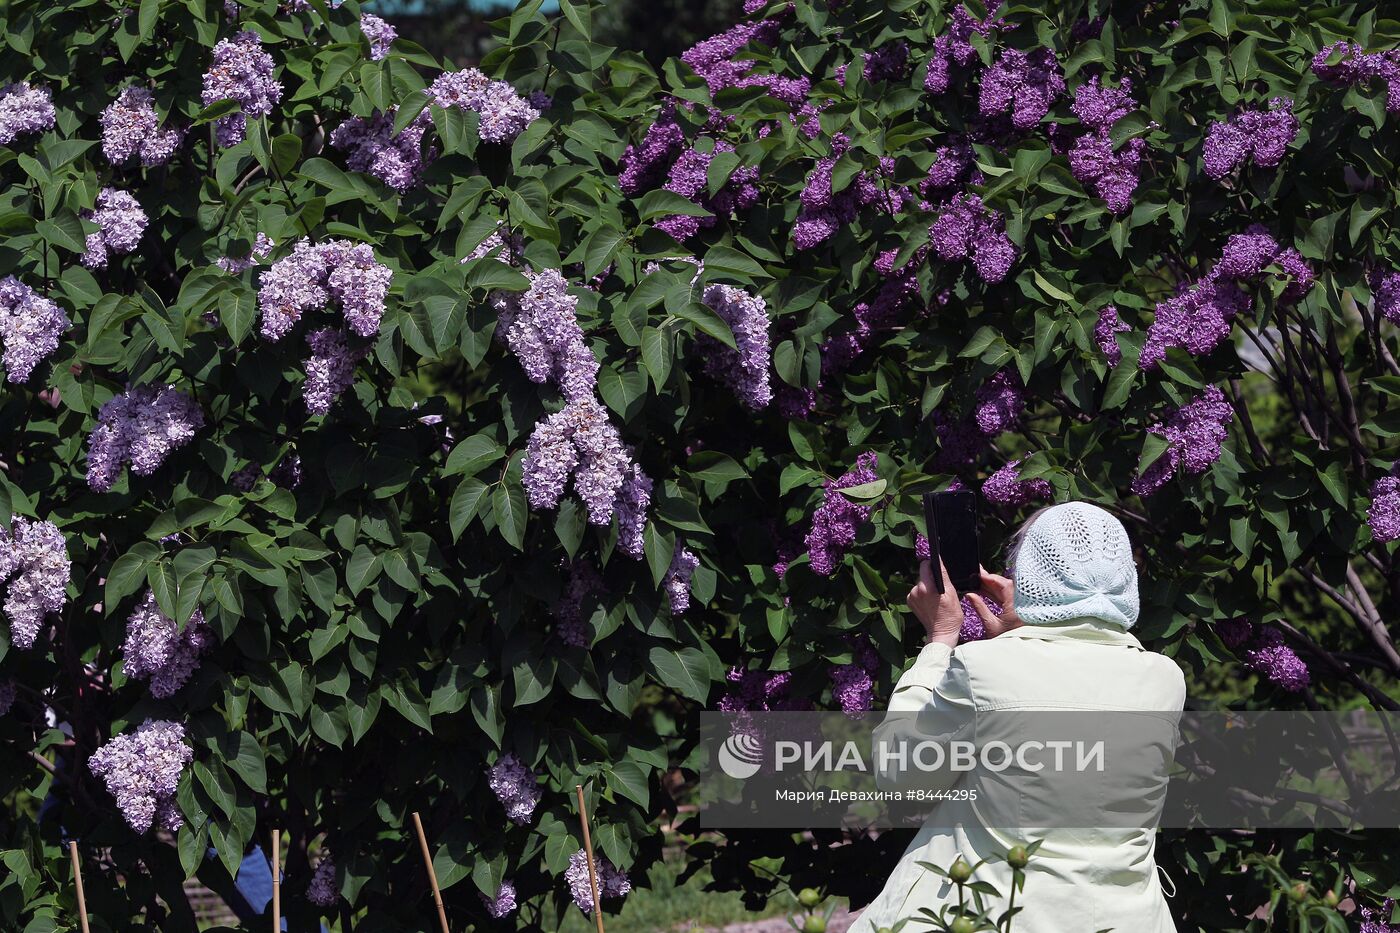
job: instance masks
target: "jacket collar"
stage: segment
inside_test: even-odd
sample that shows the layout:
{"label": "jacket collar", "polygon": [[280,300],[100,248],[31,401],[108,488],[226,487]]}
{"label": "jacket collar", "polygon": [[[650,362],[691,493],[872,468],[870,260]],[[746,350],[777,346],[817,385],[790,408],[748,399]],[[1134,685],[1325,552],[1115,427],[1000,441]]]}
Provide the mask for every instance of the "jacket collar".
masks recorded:
{"label": "jacket collar", "polygon": [[1024,624],[997,637],[1002,638],[1023,638],[1045,640],[1069,639],[1082,642],[1102,644],[1146,650],[1137,638],[1119,625],[1100,619],[1086,616],[1050,624]]}

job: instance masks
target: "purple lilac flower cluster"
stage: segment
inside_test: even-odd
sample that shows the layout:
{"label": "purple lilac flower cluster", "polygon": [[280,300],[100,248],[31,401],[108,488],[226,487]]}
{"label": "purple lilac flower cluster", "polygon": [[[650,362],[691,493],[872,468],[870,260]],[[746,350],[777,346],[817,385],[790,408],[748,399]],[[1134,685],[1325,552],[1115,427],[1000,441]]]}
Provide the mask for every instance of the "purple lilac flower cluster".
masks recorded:
{"label": "purple lilac flower cluster", "polygon": [[86,250],[79,260],[89,269],[106,268],[109,253],[124,254],[132,252],[136,248],[149,220],[135,197],[128,192],[108,187],[103,189],[96,197],[96,209],[82,211],[83,218],[97,223],[99,230],[86,236]]}
{"label": "purple lilac flower cluster", "polygon": [[1395,919],[1394,908],[1395,900],[1387,897],[1380,908],[1372,908],[1368,906],[1362,906],[1360,912],[1362,921],[1358,933],[1400,933],[1400,926],[1391,922]]}
{"label": "purple lilac flower cluster", "polygon": [[494,919],[502,919],[517,910],[517,895],[516,890],[512,882],[508,880],[503,880],[495,896],[491,898],[484,894],[479,894],[489,915]]}
{"label": "purple lilac flower cluster", "polygon": [[873,506],[859,504],[846,497],[839,490],[858,486],[875,481],[878,456],[874,451],[859,454],[854,468],[835,480],[828,479],[824,485],[824,498],[814,514],[811,530],[806,534],[805,541],[813,571],[826,577],[834,574],[843,556],[854,542],[858,527],[869,519]]}
{"label": "purple lilac flower cluster", "polygon": [[46,616],[60,612],[66,600],[66,589],[70,579],[71,565],[63,536],[53,523],[15,516],[8,528],[0,523],[0,582],[9,582],[2,610],[9,624],[11,645],[26,650],[32,646]]}
{"label": "purple lilac flower cluster", "polygon": [[128,620],[123,648],[124,672],[128,677],[148,681],[152,696],[159,699],[173,696],[189,679],[200,665],[201,656],[214,646],[215,638],[200,609],[196,609],[182,630],[174,620],[160,613],[153,591],[149,589]]}
{"label": "purple lilac flower cluster", "polygon": [[1017,49],[1004,49],[992,66],[984,71],[981,79],[978,104],[980,116],[988,120],[1009,115],[1013,126],[1021,132],[1035,127],[1048,113],[1055,100],[1064,92],[1066,87],[1063,72],[1052,50],[1043,48],[1029,54]]}
{"label": "purple lilac flower cluster", "polygon": [[1153,426],[1148,430],[1167,439],[1168,447],[1143,473],[1133,480],[1131,487],[1135,494],[1145,497],[1157,491],[1183,467],[1191,475],[1200,474],[1219,458],[1222,444],[1227,437],[1227,427],[1233,418],[1234,410],[1217,385],[1207,386],[1202,395],[1182,406],[1164,422]]}
{"label": "purple lilac flower cluster", "polygon": [[1004,219],[1000,212],[985,207],[980,197],[974,194],[963,194],[949,200],[929,230],[931,244],[936,255],[944,261],[970,260],[983,282],[994,283],[1004,280],[1019,252],[1004,231]]}
{"label": "purple lilac flower cluster", "polygon": [[493,80],[476,68],[468,68],[463,71],[442,73],[426,90],[433,103],[445,109],[452,107],[476,112],[480,115],[479,134],[482,141],[492,143],[507,143],[513,140],[540,116],[540,112],[517,93],[509,82]]}
{"label": "purple lilac flower cluster", "polygon": [[588,648],[591,641],[591,632],[583,616],[583,602],[588,595],[605,590],[604,583],[592,561],[582,558],[568,563],[569,578],[563,594],[554,608],[555,630],[565,644],[575,647]]}
{"label": "purple lilac flower cluster", "polygon": [[1222,179],[1250,160],[1261,167],[1275,167],[1282,161],[1288,146],[1295,138],[1301,125],[1292,111],[1293,101],[1280,97],[1271,99],[1268,109],[1247,109],[1225,121],[1216,121],[1209,129],[1201,151],[1205,170],[1212,179]]}
{"label": "purple lilac flower cluster", "polygon": [[799,708],[802,704],[788,696],[792,678],[790,672],[771,673],[766,671],[742,669],[736,665],[726,675],[726,679],[733,687],[718,701],[718,709],[725,712],[789,710]]}
{"label": "purple lilac flower cluster", "polygon": [[858,717],[872,708],[874,683],[872,676],[878,667],[878,656],[868,638],[862,634],[851,640],[853,659],[850,663],[832,666],[830,673],[833,699],[847,716]]}
{"label": "purple lilac flower cluster", "polygon": [[329,855],[322,855],[318,862],[312,877],[306,890],[307,900],[318,907],[325,908],[333,907],[340,898],[335,886],[335,864]]}
{"label": "purple lilac flower cluster", "polygon": [[219,257],[216,261],[217,266],[230,274],[238,274],[248,269],[256,266],[270,255],[275,246],[275,241],[262,232],[258,232],[249,252],[242,257],[228,256]]}
{"label": "purple lilac flower cluster", "polygon": [[[985,624],[968,596],[961,596],[960,602],[963,618],[959,634],[959,643],[980,640],[987,638]],[[1005,610],[996,600],[983,596],[984,601],[991,612],[999,618]]]}
{"label": "purple lilac flower cluster", "polygon": [[933,53],[928,65],[924,86],[925,90],[932,94],[943,94],[950,89],[953,67],[968,68],[978,60],[977,50],[969,41],[974,33],[989,39],[995,30],[1003,27],[994,13],[985,20],[979,20],[961,6],[956,6],[952,11],[947,29],[935,39]]}
{"label": "purple lilac flower cluster", "polygon": [[792,231],[794,245],[799,249],[810,249],[830,238],[841,226],[854,222],[861,207],[880,205],[885,212],[893,214],[917,200],[913,192],[900,187],[887,188],[884,182],[894,171],[894,161],[889,158],[881,158],[878,172],[863,170],[856,175],[850,186],[839,192],[833,190],[834,168],[841,155],[850,148],[850,139],[844,134],[836,134],[832,139],[831,155],[817,160],[800,195],[801,208]]}
{"label": "purple lilac flower cluster", "polygon": [[101,113],[100,122],[103,131],[102,150],[107,159],[116,166],[137,155],[142,165],[149,167],[163,164],[169,160],[183,139],[184,131],[174,128],[161,129],[152,94],[147,88],[128,87]]}
{"label": "purple lilac flower cluster", "polygon": [[117,736],[97,750],[88,761],[91,772],[103,780],[131,828],[139,833],[147,832],[154,824],[173,833],[185,822],[174,800],[182,769],[193,761],[193,751],[185,742],[185,727],[175,722],[147,719],[134,733]]}
{"label": "purple lilac flower cluster", "polygon": [[690,588],[691,579],[695,569],[699,566],[699,558],[692,552],[677,542],[672,559],[662,584],[669,601],[670,610],[673,615],[683,614],[690,606],[691,595]]}
{"label": "purple lilac flower cluster", "polygon": [[1131,93],[1131,81],[1125,77],[1118,88],[1104,87],[1097,75],[1077,88],[1072,110],[1088,131],[1077,138],[1068,153],[1071,171],[1076,179],[1105,201],[1110,211],[1116,215],[1125,214],[1131,207],[1131,198],[1138,185],[1140,168],[1146,144],[1142,138],[1132,138],[1116,150],[1110,132],[1116,122],[1137,108]]}
{"label": "purple lilac flower cluster", "polygon": [[596,387],[599,362],[589,347],[576,316],[578,298],[569,294],[567,281],[557,269],[538,272],[526,269],[525,274],[530,281],[530,288],[522,293],[502,291],[493,292],[489,301],[498,313],[497,335],[512,351],[530,380],[537,383],[552,382],[569,402],[591,398]]}
{"label": "purple lilac flower cluster", "polygon": [[1111,367],[1116,367],[1121,362],[1122,352],[1116,339],[1116,334],[1131,331],[1130,327],[1120,319],[1116,305],[1108,304],[1101,310],[1093,332],[1096,343],[1107,359]]}
{"label": "purple lilac flower cluster", "polygon": [[[575,905],[587,914],[593,911],[592,889],[586,851],[580,849],[570,857],[569,866],[565,873]],[[626,874],[618,871],[606,857],[597,854],[594,860],[598,886],[599,899],[621,898],[630,892],[632,886]]]}
{"label": "purple lilac flower cluster", "polygon": [[22,383],[29,379],[37,365],[53,353],[58,348],[59,338],[73,325],[62,308],[12,276],[0,280],[0,342],[3,346],[3,355],[0,359],[5,368],[7,382]]}
{"label": "purple lilac flower cluster", "polygon": [[710,153],[691,148],[683,152],[670,168],[664,188],[689,199],[710,212],[710,216],[672,215],[658,220],[655,225],[681,243],[703,229],[713,227],[720,217],[727,217],[750,208],[759,200],[758,168],[750,166],[741,166],[734,169],[723,187],[712,196],[708,194],[708,171],[715,154],[734,151],[733,144],[720,140],[715,142]]}
{"label": "purple lilac flower cluster", "polygon": [[330,142],[335,147],[348,152],[346,163],[349,170],[368,174],[401,193],[419,185],[424,168],[437,157],[437,147],[431,146],[425,151],[422,145],[423,138],[432,121],[431,112],[423,109],[398,134],[393,130],[397,108],[390,108],[387,112],[365,117],[352,117],[342,123],[331,133]]}
{"label": "purple lilac flower cluster", "polygon": [[368,41],[370,46],[370,59],[377,61],[386,58],[397,35],[395,27],[380,17],[370,13],[361,13],[361,31]]}
{"label": "purple lilac flower cluster", "polygon": [[1372,271],[1369,277],[1375,308],[1380,314],[1393,324],[1400,324],[1400,271],[1386,271],[1377,269]]}
{"label": "purple lilac flower cluster", "polygon": [[986,179],[976,166],[975,157],[970,141],[964,136],[958,136],[935,150],[936,162],[929,168],[926,178],[919,186],[920,193],[925,200],[920,209],[933,210],[936,202],[946,201],[970,185],[980,185]]}
{"label": "purple lilac flower cluster", "polygon": [[309,333],[306,339],[311,351],[310,357],[304,362],[305,376],[303,395],[308,412],[313,415],[327,415],[336,399],[354,383],[355,366],[368,355],[369,347],[352,345],[345,331],[325,326]]}
{"label": "purple lilac flower cluster", "polygon": [[1018,467],[1021,461],[1017,459],[1009,462],[999,469],[985,481],[982,487],[982,495],[990,502],[1013,507],[1019,507],[1035,500],[1051,499],[1053,493],[1049,482],[1042,478],[1021,480]]}
{"label": "purple lilac flower cluster", "polygon": [[0,717],[4,717],[8,714],[12,707],[17,694],[17,684],[12,680],[7,679],[0,682]]}
{"label": "purple lilac flower cluster", "polygon": [[1270,626],[1257,626],[1243,619],[1224,620],[1217,624],[1217,632],[1228,647],[1242,652],[1245,662],[1250,668],[1263,675],[1271,682],[1291,692],[1299,692],[1310,684],[1310,673],[1306,664],[1285,641],[1277,629]]}
{"label": "purple lilac flower cluster", "polygon": [[974,407],[973,418],[979,431],[984,437],[991,438],[1013,428],[1020,418],[1025,408],[1025,393],[1019,377],[1014,370],[999,370],[974,393]]}
{"label": "purple lilac flower cluster", "polygon": [[858,302],[852,311],[856,326],[851,330],[831,335],[821,346],[821,379],[842,373],[873,343],[878,333],[896,325],[907,308],[916,303],[920,295],[918,272],[928,254],[928,246],[921,246],[912,255],[907,263],[899,269],[892,267],[899,250],[891,249],[878,255],[872,267],[885,278],[872,300]]}
{"label": "purple lilac flower cluster", "polygon": [[506,753],[488,771],[488,785],[505,808],[508,818],[518,825],[528,825],[542,796],[542,790],[538,783],[537,775],[513,753]]}
{"label": "purple lilac flower cluster", "polygon": [[31,87],[27,82],[16,82],[5,85],[0,91],[0,145],[8,146],[19,136],[41,132],[54,128],[56,115],[48,89]]}
{"label": "purple lilac flower cluster", "polygon": [[730,285],[712,283],[703,291],[703,301],[729,325],[734,335],[737,347],[732,349],[713,338],[702,335],[696,343],[703,353],[707,373],[730,387],[744,405],[753,410],[760,410],[772,402],[773,394],[769,379],[771,350],[767,306],[762,298]]}
{"label": "purple lilac flower cluster", "polygon": [[291,254],[279,260],[261,277],[258,300],[261,316],[260,331],[265,340],[278,341],[288,333],[304,312],[325,307],[333,301],[341,305],[346,327],[357,336],[367,338],[377,335],[393,271],[376,261],[370,245],[343,240],[331,240],[317,245],[305,238],[296,244]]}
{"label": "purple lilac flower cluster", "polygon": [[1372,501],[1368,510],[1368,522],[1375,540],[1384,543],[1400,539],[1400,477],[1392,474],[1380,478],[1372,485],[1371,492]]}
{"label": "purple lilac flower cluster", "polygon": [[986,440],[972,417],[957,418],[940,408],[931,413],[930,422],[938,441],[938,451],[935,462],[940,470],[952,470],[972,464],[983,447]]}
{"label": "purple lilac flower cluster", "polygon": [[261,48],[261,40],[255,32],[243,30],[231,38],[222,40],[214,46],[211,68],[204,74],[201,102],[206,107],[222,100],[233,100],[239,104],[240,111],[220,118],[215,123],[215,138],[221,147],[232,147],[242,142],[246,136],[247,118],[268,115],[281,98],[283,89],[280,83],[273,78],[274,62],[271,56]]}
{"label": "purple lilac flower cluster", "polygon": [[661,184],[668,176],[671,167],[679,157],[685,146],[684,132],[676,120],[676,104],[668,99],[662,106],[656,120],[647,130],[640,144],[628,144],[620,158],[619,186],[624,194],[631,196],[650,190]]}
{"label": "purple lilac flower cluster", "polygon": [[1182,347],[1195,356],[1206,353],[1228,337],[1234,317],[1250,308],[1252,300],[1239,284],[1261,280],[1270,265],[1277,266],[1288,283],[1280,296],[1281,301],[1291,303],[1300,300],[1314,284],[1315,274],[1295,247],[1283,248],[1261,225],[1253,225],[1243,233],[1233,235],[1226,243],[1220,258],[1208,274],[1197,283],[1184,285],[1177,295],[1158,304],[1140,356],[1140,367],[1155,369],[1171,346]]}
{"label": "purple lilac flower cluster", "polygon": [[903,80],[907,72],[910,50],[909,44],[901,39],[884,45],[873,51],[863,53],[863,77],[867,82],[896,81]]}
{"label": "purple lilac flower cluster", "polygon": [[1314,57],[1311,64],[1312,70],[1323,80],[1338,86],[1365,86],[1377,81],[1385,82],[1387,88],[1386,110],[1391,113],[1400,112],[1400,50],[1366,53],[1361,45],[1345,41],[1339,41],[1322,48]]}
{"label": "purple lilac flower cluster", "polygon": [[753,42],[771,46],[775,43],[781,25],[776,18],[756,21],[740,22],[723,32],[703,40],[682,54],[681,60],[705,80],[712,96],[732,87],[770,86],[771,76],[753,75],[753,61],[736,59],[737,54]]}
{"label": "purple lilac flower cluster", "polygon": [[133,475],[150,476],[173,450],[190,442],[204,423],[203,413],[196,402],[170,385],[132,387],[104,403],[98,413],[98,424],[88,441],[87,483],[96,492],[107,492],[112,488],[123,465],[129,462]]}

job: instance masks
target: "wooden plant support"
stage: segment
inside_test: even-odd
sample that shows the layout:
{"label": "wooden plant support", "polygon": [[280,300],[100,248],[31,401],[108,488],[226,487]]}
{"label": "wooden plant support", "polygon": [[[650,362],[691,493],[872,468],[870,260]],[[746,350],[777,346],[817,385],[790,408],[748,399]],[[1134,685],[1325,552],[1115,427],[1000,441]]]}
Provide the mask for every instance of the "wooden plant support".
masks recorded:
{"label": "wooden plant support", "polygon": [[81,872],[80,857],[76,840],[70,840],[69,847],[75,885],[81,933],[89,933],[89,925],[85,901],[85,892]]}
{"label": "wooden plant support", "polygon": [[274,933],[281,933],[280,882],[280,830],[272,829],[272,838],[271,866],[272,872],[272,920]]}
{"label": "wooden plant support", "polygon": [[429,881],[438,918],[442,933],[450,933],[443,902],[432,861],[431,855],[419,813],[414,810],[411,815]]}
{"label": "wooden plant support", "polygon": [[598,933],[605,933],[603,920],[601,912],[600,895],[588,820],[584,797],[584,790],[582,785],[576,785],[576,792],[590,882],[593,907],[593,912],[596,922]]}

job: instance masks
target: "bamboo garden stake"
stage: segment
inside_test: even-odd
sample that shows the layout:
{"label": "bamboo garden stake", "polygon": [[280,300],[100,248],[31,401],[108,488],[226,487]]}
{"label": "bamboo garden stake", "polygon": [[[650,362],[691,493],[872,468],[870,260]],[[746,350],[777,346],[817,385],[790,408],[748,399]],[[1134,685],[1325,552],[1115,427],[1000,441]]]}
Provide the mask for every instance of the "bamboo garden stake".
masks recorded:
{"label": "bamboo garden stake", "polygon": [[576,784],[576,792],[590,882],[593,906],[598,933],[604,933],[604,926],[601,914],[600,898],[589,826],[585,804],[583,786]]}
{"label": "bamboo garden stake", "polygon": [[76,886],[77,904],[82,933],[89,933],[89,926],[85,902],[85,893],[81,874],[80,859],[76,840],[70,840],[69,848],[72,864],[74,881]]}
{"label": "bamboo garden stake", "polygon": [[274,933],[280,933],[281,928],[280,905],[280,830],[272,829],[272,909],[273,929]]}
{"label": "bamboo garden stake", "polygon": [[433,899],[435,904],[442,933],[450,933],[442,898],[433,866],[432,859],[419,813],[414,810],[411,815],[432,891]]}

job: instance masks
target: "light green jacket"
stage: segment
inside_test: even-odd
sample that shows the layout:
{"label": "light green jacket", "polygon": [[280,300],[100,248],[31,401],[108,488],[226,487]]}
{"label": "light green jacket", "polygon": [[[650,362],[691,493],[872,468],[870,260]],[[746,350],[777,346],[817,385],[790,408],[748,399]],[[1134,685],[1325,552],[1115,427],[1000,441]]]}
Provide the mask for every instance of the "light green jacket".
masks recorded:
{"label": "light green jacket", "polygon": [[[1149,650],[1121,627],[1087,617],[1051,625],[1026,625],[989,640],[964,644],[952,649],[940,644],[928,644],[896,685],[889,711],[904,714],[893,728],[907,728],[913,712],[953,715],[970,710],[1115,710],[1180,712],[1185,702],[1183,674],[1173,661]],[[1024,892],[1016,900],[1024,909],[1013,920],[1013,933],[1175,933],[1154,858],[1155,833],[1144,829],[1049,829],[1034,835],[1044,841],[1028,868]],[[851,933],[872,933],[903,918],[917,918],[919,910],[957,902],[951,883],[917,864],[926,861],[946,869],[960,857],[972,865],[988,860],[973,877],[992,883],[1003,895],[1011,889],[1011,873],[1004,860],[1009,847],[1031,841],[1004,829],[962,823],[949,830],[925,824],[906,851],[881,892],[852,926]],[[933,929],[929,923],[911,919],[900,933]],[[1031,801],[1033,807],[1053,807],[1053,801]]]}

